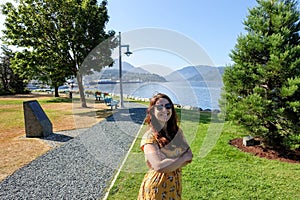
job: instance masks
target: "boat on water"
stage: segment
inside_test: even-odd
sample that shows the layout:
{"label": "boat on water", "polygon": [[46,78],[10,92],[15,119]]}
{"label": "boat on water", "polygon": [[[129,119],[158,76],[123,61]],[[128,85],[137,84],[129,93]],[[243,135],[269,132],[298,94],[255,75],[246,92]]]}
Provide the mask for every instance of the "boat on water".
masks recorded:
{"label": "boat on water", "polygon": [[119,82],[117,79],[116,81],[109,79],[100,79],[100,81],[99,79],[97,83],[100,84],[115,84]]}

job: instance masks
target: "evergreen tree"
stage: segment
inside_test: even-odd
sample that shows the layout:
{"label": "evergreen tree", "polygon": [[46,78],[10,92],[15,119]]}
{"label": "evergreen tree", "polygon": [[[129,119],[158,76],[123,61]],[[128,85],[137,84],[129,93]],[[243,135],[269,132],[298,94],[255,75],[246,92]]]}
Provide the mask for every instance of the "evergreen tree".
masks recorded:
{"label": "evergreen tree", "polygon": [[299,34],[300,28],[299,17],[300,15],[297,9],[297,1],[291,0],[257,0],[258,5],[249,10],[249,14],[244,22],[246,34],[238,37],[236,44],[230,55],[234,63],[233,65],[227,67],[223,76],[224,86],[221,103],[222,110],[226,115],[227,119],[236,121],[252,132],[254,136],[261,137],[266,144],[274,147],[292,149],[300,146],[300,55]]}
{"label": "evergreen tree", "polygon": [[10,66],[10,60],[13,56],[13,54],[11,50],[5,46],[1,46],[2,54],[0,57],[0,94],[15,94],[17,93],[20,94],[29,92],[25,90],[25,85],[26,87],[25,81],[16,74],[13,71]]}

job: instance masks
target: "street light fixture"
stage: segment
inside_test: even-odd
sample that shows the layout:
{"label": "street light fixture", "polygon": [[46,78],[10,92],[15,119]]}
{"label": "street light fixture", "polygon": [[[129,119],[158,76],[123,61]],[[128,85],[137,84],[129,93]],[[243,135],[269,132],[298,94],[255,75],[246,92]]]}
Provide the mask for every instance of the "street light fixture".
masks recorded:
{"label": "street light fixture", "polygon": [[129,45],[122,45],[121,42],[121,32],[119,32],[119,73],[120,89],[120,107],[123,108],[124,108],[123,95],[122,77],[122,57],[121,53],[122,53],[121,51],[122,47],[126,47],[126,52],[124,54],[128,56],[129,56],[133,53],[129,51]]}

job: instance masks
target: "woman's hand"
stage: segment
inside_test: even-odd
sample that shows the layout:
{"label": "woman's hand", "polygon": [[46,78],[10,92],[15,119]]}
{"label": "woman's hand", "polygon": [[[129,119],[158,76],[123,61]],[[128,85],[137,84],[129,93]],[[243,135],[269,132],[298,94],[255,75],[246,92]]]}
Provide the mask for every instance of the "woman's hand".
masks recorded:
{"label": "woman's hand", "polygon": [[148,166],[152,169],[161,173],[164,173],[173,171],[191,162],[193,156],[191,150],[189,149],[182,154],[181,156],[173,158],[168,158],[165,156],[161,156],[163,155],[161,151],[157,145],[151,144],[147,144],[144,146],[144,150]]}
{"label": "woman's hand", "polygon": [[183,167],[187,165],[192,162],[193,155],[190,149],[186,151],[182,156],[182,158],[186,161],[180,166]]}
{"label": "woman's hand", "polygon": [[193,155],[191,149],[189,148],[182,156],[185,162],[190,163],[192,162]]}

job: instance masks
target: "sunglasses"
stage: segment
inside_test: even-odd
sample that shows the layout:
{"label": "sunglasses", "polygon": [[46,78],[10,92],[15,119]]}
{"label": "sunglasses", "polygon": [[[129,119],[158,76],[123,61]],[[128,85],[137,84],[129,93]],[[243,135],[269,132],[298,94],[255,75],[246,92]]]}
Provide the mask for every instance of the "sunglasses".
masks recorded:
{"label": "sunglasses", "polygon": [[169,110],[170,109],[172,108],[172,104],[170,103],[168,103],[164,105],[154,105],[154,108],[155,106],[157,110],[160,111],[164,108],[162,107],[164,107]]}

